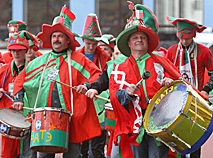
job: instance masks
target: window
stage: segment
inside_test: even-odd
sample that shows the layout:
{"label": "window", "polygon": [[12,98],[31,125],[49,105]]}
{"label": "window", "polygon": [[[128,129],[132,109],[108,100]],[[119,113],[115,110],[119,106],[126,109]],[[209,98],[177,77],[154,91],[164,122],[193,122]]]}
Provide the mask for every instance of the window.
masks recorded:
{"label": "window", "polygon": [[0,0],[0,8],[1,12],[0,21],[0,40],[4,41],[8,36],[7,24],[12,18],[12,0]]}
{"label": "window", "polygon": [[41,31],[41,26],[44,24],[52,24],[54,18],[59,15],[60,12],[63,5],[66,5],[69,9],[69,0],[38,0],[34,1],[28,1],[27,7],[25,6],[27,9],[27,20],[25,21],[28,25],[28,29],[31,33],[36,34]]}
{"label": "window", "polygon": [[[129,9],[127,1],[119,0],[96,0],[96,13],[99,19],[99,23],[101,28],[102,34],[111,34],[117,37],[120,32],[123,31],[124,28],[126,24],[126,20],[132,15],[132,13]],[[142,4],[142,0],[133,0],[131,1],[135,4]]]}

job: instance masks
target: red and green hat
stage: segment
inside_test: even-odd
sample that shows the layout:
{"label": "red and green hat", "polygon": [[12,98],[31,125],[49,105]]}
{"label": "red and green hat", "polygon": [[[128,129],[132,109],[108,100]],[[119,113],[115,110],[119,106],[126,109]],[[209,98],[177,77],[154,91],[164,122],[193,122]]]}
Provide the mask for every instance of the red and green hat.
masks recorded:
{"label": "red and green hat", "polygon": [[39,46],[40,42],[38,38],[33,34],[32,34],[34,38],[36,38],[37,43],[36,41],[35,43],[35,39],[34,41],[32,40],[27,41],[29,42],[29,47],[33,46],[33,50],[35,51],[39,50]]}
{"label": "red and green hat", "polygon": [[20,33],[16,33],[12,35],[11,36],[8,41],[8,45],[7,49],[9,50],[14,49],[27,49],[28,51],[29,47],[29,40],[31,40],[36,44],[40,42],[30,33],[25,30],[23,31],[18,32]]}
{"label": "red and green hat", "polygon": [[135,5],[132,2],[128,1],[129,5],[129,9],[133,12],[132,16],[127,20],[127,23],[125,27],[125,30],[120,33],[117,38],[116,43],[118,48],[121,52],[124,55],[129,57],[131,53],[130,47],[128,45],[128,40],[130,35],[136,32],[143,32],[147,34],[148,38],[148,53],[150,53],[154,51],[157,47],[159,43],[158,28],[159,28],[158,25],[157,19],[153,12],[147,7],[143,5],[139,4]]}
{"label": "red and green hat", "polygon": [[82,35],[77,35],[77,34],[75,35],[81,38],[90,39],[97,41],[99,41],[102,39],[100,38],[102,35],[101,30],[99,24],[98,19],[96,15],[97,14],[91,13],[87,15],[86,20],[84,26]]}
{"label": "red and green hat", "polygon": [[75,47],[79,47],[80,45],[75,38],[75,33],[74,35],[71,31],[72,24],[76,17],[75,16],[67,7],[63,6],[61,11],[60,15],[54,18],[52,25],[44,24],[42,26],[42,32],[37,35],[37,36],[42,42],[42,47],[44,48],[48,48],[52,49],[51,38],[52,33],[57,32],[57,31],[65,33],[69,38],[70,40],[69,44],[69,48],[74,51],[77,48]]}
{"label": "red and green hat", "polygon": [[187,39],[188,38],[192,38],[196,36],[196,32],[201,32],[205,30],[206,28],[207,27],[203,25],[198,23],[195,21],[182,18],[176,18],[169,16],[167,16],[167,18],[168,22],[176,26],[177,28],[177,34],[176,34],[178,38],[183,38]]}
{"label": "red and green hat", "polygon": [[100,46],[108,46],[112,48],[114,51],[114,49],[116,38],[114,38],[114,36],[110,34],[104,34],[104,36],[103,34],[101,38],[103,39],[103,38],[107,40],[108,41],[108,45],[105,41],[104,43],[102,39],[98,44]]}
{"label": "red and green hat", "polygon": [[10,21],[9,21],[7,25],[9,33],[18,33],[19,31],[26,30],[27,24],[26,23],[21,21],[16,21],[12,20]]}

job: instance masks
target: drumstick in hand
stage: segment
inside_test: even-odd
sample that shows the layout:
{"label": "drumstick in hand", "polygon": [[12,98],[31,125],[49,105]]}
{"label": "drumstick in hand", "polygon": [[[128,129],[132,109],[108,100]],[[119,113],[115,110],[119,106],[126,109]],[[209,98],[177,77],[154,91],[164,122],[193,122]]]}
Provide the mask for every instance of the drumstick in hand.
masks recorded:
{"label": "drumstick in hand", "polygon": [[[3,92],[4,95],[7,96],[13,103],[13,100],[7,93]],[[33,111],[35,109],[27,107],[23,107],[23,109],[32,110]],[[13,108],[13,105],[12,106]]]}
{"label": "drumstick in hand", "polygon": [[[52,79],[51,81],[53,81],[63,85],[71,88],[76,90],[76,88],[66,84]],[[94,96],[100,99],[105,100],[109,102],[110,102],[110,99],[105,98],[97,95]]]}

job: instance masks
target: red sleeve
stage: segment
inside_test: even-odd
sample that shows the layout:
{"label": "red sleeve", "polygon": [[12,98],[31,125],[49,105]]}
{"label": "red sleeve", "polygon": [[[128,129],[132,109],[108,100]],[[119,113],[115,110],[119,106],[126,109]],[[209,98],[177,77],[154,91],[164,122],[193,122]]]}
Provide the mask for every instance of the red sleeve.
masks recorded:
{"label": "red sleeve", "polygon": [[5,61],[0,51],[0,63],[6,64],[5,63]]}
{"label": "red sleeve", "polygon": [[15,94],[21,90],[22,88],[23,90],[23,85],[25,80],[25,76],[26,66],[23,71],[16,77],[14,84],[13,96],[15,96]]}
{"label": "red sleeve", "polygon": [[12,56],[11,52],[7,52],[3,54],[3,57],[5,61],[5,63],[9,63],[13,60],[13,56]]}

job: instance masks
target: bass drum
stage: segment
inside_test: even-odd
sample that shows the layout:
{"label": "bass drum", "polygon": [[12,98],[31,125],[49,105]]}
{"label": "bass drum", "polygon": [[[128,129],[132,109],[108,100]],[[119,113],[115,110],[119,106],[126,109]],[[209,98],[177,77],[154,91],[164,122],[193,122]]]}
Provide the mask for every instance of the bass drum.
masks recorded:
{"label": "bass drum", "polygon": [[158,93],[154,96],[146,111],[144,119],[144,126],[147,132],[156,137],[161,141],[171,148],[175,150],[181,154],[187,154],[192,152],[202,146],[211,134],[213,129],[212,112],[212,108],[206,100],[205,100],[195,91],[188,85],[181,81],[174,81],[169,88],[164,87],[160,89]]}

